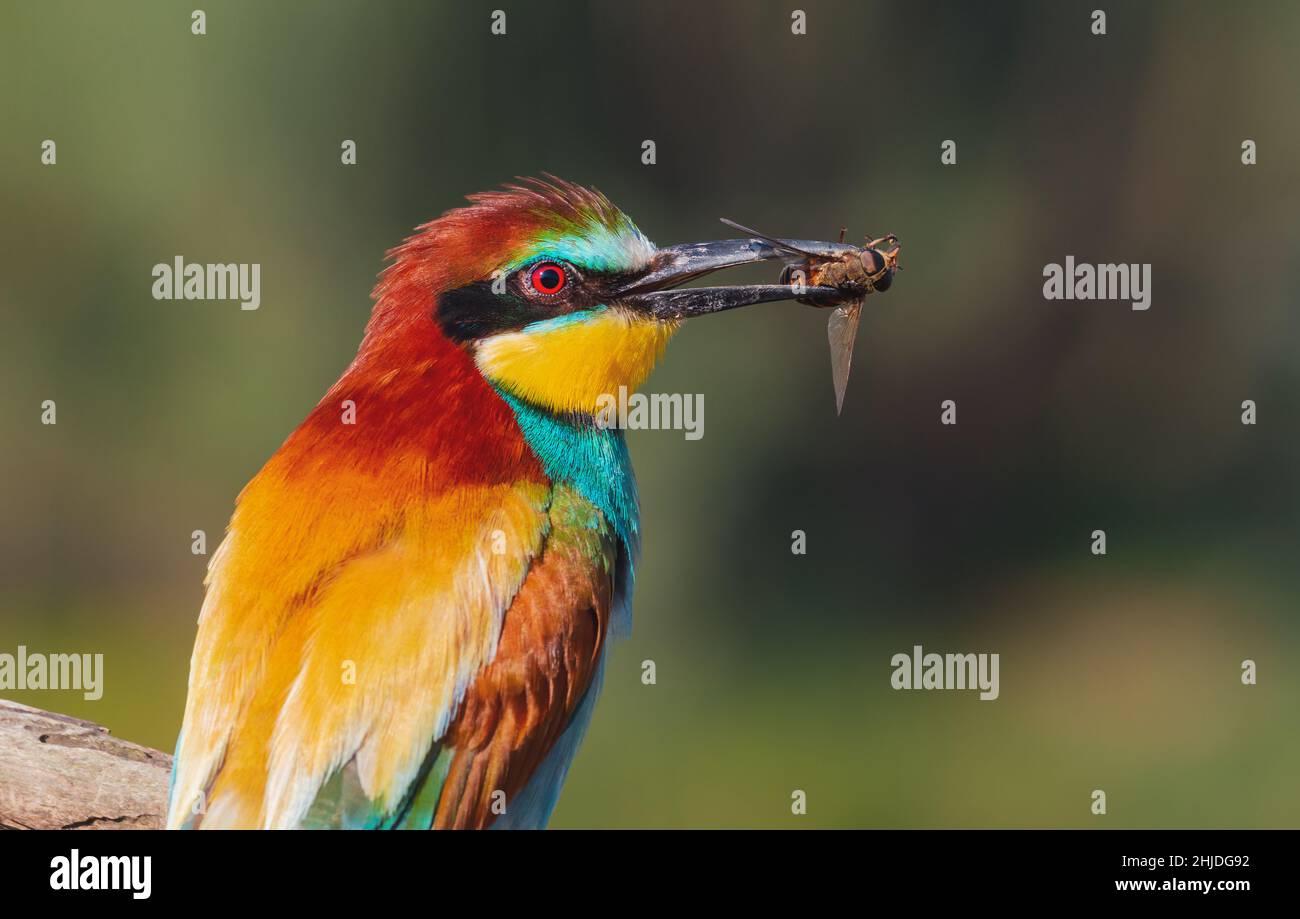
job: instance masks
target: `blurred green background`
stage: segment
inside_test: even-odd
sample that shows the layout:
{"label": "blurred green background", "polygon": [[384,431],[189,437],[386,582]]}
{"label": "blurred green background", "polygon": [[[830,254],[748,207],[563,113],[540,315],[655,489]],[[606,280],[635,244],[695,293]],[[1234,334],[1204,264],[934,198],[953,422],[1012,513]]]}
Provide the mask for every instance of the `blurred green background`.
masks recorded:
{"label": "blurred green background", "polygon": [[[780,303],[689,323],[649,387],[706,395],[703,440],[668,431],[631,432],[645,529],[633,637],[613,650],[604,696],[552,824],[561,827],[1297,826],[1300,822],[1300,649],[1298,340],[1300,6],[1290,3],[838,3],[802,0],[808,35],[790,34],[790,3],[191,3],[5,2],[0,13],[0,301],[3,305],[0,650],[104,652],[105,697],[86,703],[77,692],[9,693],[24,702],[101,721],[126,738],[170,750],[179,724],[205,560],[190,555],[190,532],[205,528],[214,549],[236,494],[351,360],[369,311],[368,294],[386,249],[469,193],[544,170],[603,189],[659,244],[725,237],[719,215],[792,237],[898,233],[906,271],[865,312],[844,416],[835,418],[822,312]],[[1001,653],[1001,698],[890,690],[890,655],[912,648]],[[261,262],[262,307],[152,300],[150,267],[180,254],[192,261]],[[1065,258],[1153,263],[1153,306],[1042,300],[1042,267]],[[958,426],[939,425],[941,400],[958,401]],[[1258,661],[1259,686],[1240,685],[1242,659]],[[1089,814],[1092,789],[1108,792],[1108,816]],[[939,165],[942,140],[958,141],[958,165]],[[342,139],[357,140],[358,165],[339,164]],[[58,426],[39,424],[42,400],[57,400]],[[1259,424],[1240,424],[1241,400],[1257,400]],[[1089,553],[1095,528],[1108,531],[1109,556]],[[495,7],[507,9],[507,36],[488,33]],[[1258,166],[1239,162],[1244,138],[1259,143]],[[194,6],[207,11],[207,36],[190,35]],[[1106,9],[1108,35],[1090,33],[1092,8]],[[44,138],[57,140],[57,166],[39,164]],[[792,530],[808,533],[808,555],[791,555]],[[807,791],[808,814],[791,815],[792,790]],[[658,164],[641,164],[642,140],[657,141]],[[657,662],[657,685],[641,685],[644,659]]]}

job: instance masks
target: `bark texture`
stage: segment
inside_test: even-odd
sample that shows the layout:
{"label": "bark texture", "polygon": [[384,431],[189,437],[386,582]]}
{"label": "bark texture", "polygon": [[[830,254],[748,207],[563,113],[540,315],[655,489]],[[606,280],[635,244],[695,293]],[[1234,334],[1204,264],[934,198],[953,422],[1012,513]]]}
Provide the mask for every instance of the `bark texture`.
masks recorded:
{"label": "bark texture", "polygon": [[164,824],[171,756],[112,736],[104,726],[0,699],[0,829],[158,829]]}

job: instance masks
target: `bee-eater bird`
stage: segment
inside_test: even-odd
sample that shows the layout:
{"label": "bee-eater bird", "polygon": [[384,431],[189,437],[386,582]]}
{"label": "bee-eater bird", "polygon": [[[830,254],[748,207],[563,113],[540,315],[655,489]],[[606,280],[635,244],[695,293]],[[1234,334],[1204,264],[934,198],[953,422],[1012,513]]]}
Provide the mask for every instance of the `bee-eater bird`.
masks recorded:
{"label": "bee-eater bird", "polygon": [[[611,633],[627,628],[638,532],[638,498],[622,430],[596,422],[598,398],[642,384],[683,318],[797,295],[784,284],[672,289],[714,270],[780,256],[767,242],[749,239],[657,248],[601,193],[549,177],[482,194],[422,227],[393,251],[374,291],[374,309],[353,363],[240,494],[226,535],[209,566],[172,777],[169,827],[475,828],[545,826],[593,709]],[[803,249],[837,256],[844,246],[796,240]],[[831,288],[811,288],[797,294],[835,304]]]}

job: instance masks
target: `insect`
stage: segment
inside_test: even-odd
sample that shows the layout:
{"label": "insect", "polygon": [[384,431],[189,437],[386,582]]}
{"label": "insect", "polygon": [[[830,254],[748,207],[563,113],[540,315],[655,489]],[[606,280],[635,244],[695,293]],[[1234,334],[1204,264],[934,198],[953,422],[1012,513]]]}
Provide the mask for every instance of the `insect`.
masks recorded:
{"label": "insect", "polygon": [[[814,287],[833,287],[842,292],[844,298],[835,303],[828,324],[828,336],[831,353],[832,373],[836,397],[837,414],[841,412],[850,370],[854,345],[862,307],[867,295],[888,290],[899,267],[898,259],[901,248],[897,236],[891,235],[868,240],[866,247],[844,245],[845,230],[841,228],[840,241],[844,251],[832,256],[815,254],[789,242],[765,235],[722,217],[723,224],[768,243],[787,254],[787,264],[781,275],[781,282]],[[798,298],[798,302],[816,306],[828,306],[826,300]]]}

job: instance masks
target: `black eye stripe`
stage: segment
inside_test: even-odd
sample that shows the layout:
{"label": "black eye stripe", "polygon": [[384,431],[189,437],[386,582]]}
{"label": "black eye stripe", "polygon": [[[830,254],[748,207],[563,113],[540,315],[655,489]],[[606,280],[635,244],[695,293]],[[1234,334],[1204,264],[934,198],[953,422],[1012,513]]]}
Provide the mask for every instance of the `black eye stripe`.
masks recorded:
{"label": "black eye stripe", "polygon": [[497,282],[497,293],[491,280],[478,281],[440,294],[434,308],[433,317],[448,337],[458,343],[466,343],[492,335],[520,329],[532,323],[607,303],[620,282],[619,275],[599,273],[583,275],[566,265],[559,266],[564,273],[563,286],[553,295],[535,292],[531,278],[536,269],[557,262],[541,262],[522,267],[506,278],[504,284]]}
{"label": "black eye stripe", "polygon": [[461,343],[517,328],[556,314],[554,308],[537,303],[512,291],[499,294],[493,291],[491,281],[480,281],[439,295],[435,310],[435,318],[446,334],[454,341]]}

